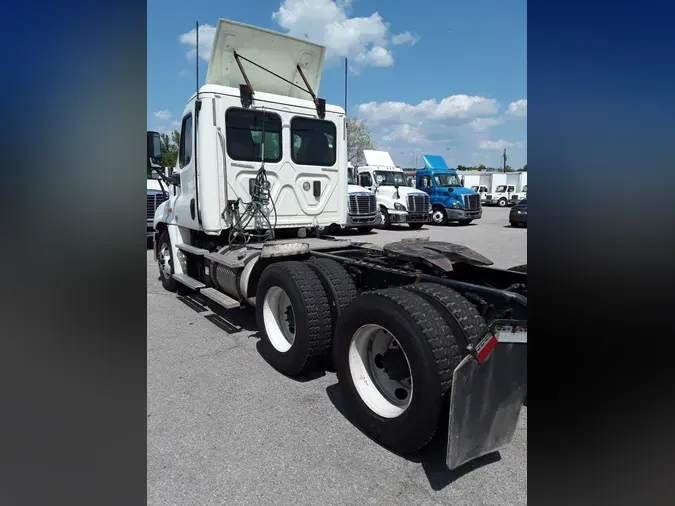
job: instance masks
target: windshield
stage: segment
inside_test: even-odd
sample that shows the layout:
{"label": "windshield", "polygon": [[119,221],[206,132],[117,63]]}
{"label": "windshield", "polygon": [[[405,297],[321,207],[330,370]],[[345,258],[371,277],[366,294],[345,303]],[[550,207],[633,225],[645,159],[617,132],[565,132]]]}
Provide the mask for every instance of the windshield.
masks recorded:
{"label": "windshield", "polygon": [[501,185],[497,187],[496,192],[497,193],[502,193],[506,191],[506,185]]}
{"label": "windshield", "polygon": [[527,198],[524,198],[517,203],[517,204],[519,207],[523,206],[527,206]]}
{"label": "windshield", "polygon": [[457,187],[461,186],[458,176],[454,174],[435,174],[433,176],[437,186],[442,187]]}
{"label": "windshield", "polygon": [[406,186],[405,177],[403,171],[374,171],[375,179],[377,183],[381,186]]}

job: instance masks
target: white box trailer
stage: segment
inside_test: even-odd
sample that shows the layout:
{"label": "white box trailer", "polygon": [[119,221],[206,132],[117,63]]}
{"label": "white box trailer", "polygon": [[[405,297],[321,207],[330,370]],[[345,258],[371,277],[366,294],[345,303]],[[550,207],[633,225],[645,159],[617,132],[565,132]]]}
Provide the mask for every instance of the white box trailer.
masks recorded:
{"label": "white box trailer", "polygon": [[[153,220],[155,258],[163,287],[191,299],[194,303],[223,310],[253,306],[260,335],[260,347],[270,365],[287,376],[302,376],[330,366],[336,371],[344,405],[353,420],[374,440],[397,453],[409,454],[425,447],[439,429],[448,425],[446,463],[450,469],[510,444],[527,390],[527,268],[494,269],[490,260],[465,246],[415,238],[378,245],[326,237],[306,237],[307,229],[318,235],[322,226],[347,219],[348,169],[344,110],[317,97],[325,48],[314,43],[232,21],[219,20],[213,41],[206,82],[188,101],[183,114],[177,171],[165,179],[174,187],[168,200],[158,206]],[[148,157],[161,158],[157,142],[148,142]]]}
{"label": "white box trailer", "polygon": [[483,171],[466,171],[462,172],[458,172],[458,174],[462,179],[464,187],[471,189],[479,194],[481,198],[481,202],[484,202],[487,194],[490,190],[491,175]]}

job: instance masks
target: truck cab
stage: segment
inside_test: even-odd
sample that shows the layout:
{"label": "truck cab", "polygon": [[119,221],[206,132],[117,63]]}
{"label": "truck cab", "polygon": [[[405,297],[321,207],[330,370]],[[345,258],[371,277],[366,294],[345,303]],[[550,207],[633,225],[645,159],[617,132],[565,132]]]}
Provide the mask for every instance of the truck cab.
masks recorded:
{"label": "truck cab", "polygon": [[516,185],[506,185],[502,184],[497,186],[494,192],[490,193],[486,195],[486,204],[495,205],[501,207],[505,207],[511,202],[512,198],[516,191]]}
{"label": "truck cab", "polygon": [[378,209],[375,193],[357,184],[356,183],[355,168],[350,162],[348,165],[348,211],[346,228],[355,228],[361,233],[367,233],[380,224],[380,213]]}
{"label": "truck cab", "polygon": [[484,203],[486,199],[486,195],[488,194],[488,187],[484,185],[475,185],[470,188],[475,192],[479,194],[481,199],[481,203]]}
{"label": "truck cab", "polygon": [[515,204],[523,199],[527,197],[527,184],[525,184],[522,189],[521,191],[517,191],[511,195],[511,204]]}
{"label": "truck cab", "polygon": [[367,165],[357,168],[357,175],[359,184],[375,193],[381,216],[380,227],[386,229],[392,224],[407,223],[411,229],[419,229],[426,223],[431,222],[431,207],[429,197],[426,193],[411,187],[407,186],[405,172],[395,164],[387,151],[364,150],[364,155]]}
{"label": "truck cab", "polygon": [[424,169],[416,171],[416,187],[429,195],[432,208],[432,222],[437,225],[444,225],[449,221],[455,221],[462,225],[466,225],[482,217],[481,199],[478,193],[473,190],[463,186],[456,172],[448,167],[442,157],[437,155],[423,155]]}

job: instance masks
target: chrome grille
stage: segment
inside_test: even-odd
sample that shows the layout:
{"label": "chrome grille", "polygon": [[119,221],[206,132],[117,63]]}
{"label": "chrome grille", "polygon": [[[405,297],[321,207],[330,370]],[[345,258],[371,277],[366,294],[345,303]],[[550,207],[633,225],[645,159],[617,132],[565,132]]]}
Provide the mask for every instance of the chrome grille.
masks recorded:
{"label": "chrome grille", "polygon": [[147,194],[147,220],[153,220],[155,215],[155,211],[160,204],[169,198],[163,193],[158,193],[156,194]]}
{"label": "chrome grille", "polygon": [[371,215],[375,213],[377,208],[375,195],[349,195],[349,214],[358,216],[363,215]]}
{"label": "chrome grille", "polygon": [[464,210],[468,211],[478,211],[481,207],[480,195],[463,195]]}
{"label": "chrome grille", "polygon": [[408,211],[420,213],[421,212],[428,212],[430,205],[429,195],[423,194],[411,194],[407,196],[408,204]]}

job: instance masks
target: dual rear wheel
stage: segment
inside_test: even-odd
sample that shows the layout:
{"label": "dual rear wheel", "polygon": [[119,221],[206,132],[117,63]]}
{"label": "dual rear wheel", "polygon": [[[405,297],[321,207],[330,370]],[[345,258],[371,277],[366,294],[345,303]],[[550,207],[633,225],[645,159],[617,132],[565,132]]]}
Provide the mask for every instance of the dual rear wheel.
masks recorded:
{"label": "dual rear wheel", "polygon": [[301,375],[331,362],[337,374],[345,407],[352,421],[368,435],[389,449],[401,453],[409,453],[426,445],[434,435],[445,406],[444,400],[451,387],[453,371],[464,355],[467,343],[477,339],[485,324],[475,308],[458,293],[444,286],[425,283],[358,294],[354,281],[340,263],[327,259],[313,259],[306,262],[283,262],[270,266],[263,272],[258,287],[257,318],[267,359],[278,371],[290,376]]}

